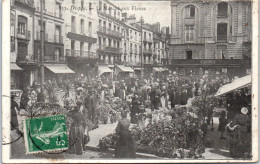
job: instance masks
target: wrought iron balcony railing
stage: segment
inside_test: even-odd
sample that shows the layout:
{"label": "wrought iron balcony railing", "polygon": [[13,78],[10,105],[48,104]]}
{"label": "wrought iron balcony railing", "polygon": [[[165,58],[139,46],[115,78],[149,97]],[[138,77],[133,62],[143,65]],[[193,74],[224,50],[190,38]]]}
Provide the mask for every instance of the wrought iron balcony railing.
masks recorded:
{"label": "wrought iron balcony railing", "polygon": [[28,40],[30,40],[31,35],[30,31],[26,30],[17,29],[17,38]]}

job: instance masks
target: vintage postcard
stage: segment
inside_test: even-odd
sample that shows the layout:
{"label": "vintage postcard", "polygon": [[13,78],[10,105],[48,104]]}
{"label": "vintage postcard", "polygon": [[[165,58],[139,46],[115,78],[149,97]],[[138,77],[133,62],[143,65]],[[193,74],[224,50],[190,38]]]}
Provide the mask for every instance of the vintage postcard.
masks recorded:
{"label": "vintage postcard", "polygon": [[181,163],[256,162],[258,159],[258,0],[109,0],[3,0],[2,50],[2,163],[124,163],[128,162],[139,163],[162,163],[166,162]]}

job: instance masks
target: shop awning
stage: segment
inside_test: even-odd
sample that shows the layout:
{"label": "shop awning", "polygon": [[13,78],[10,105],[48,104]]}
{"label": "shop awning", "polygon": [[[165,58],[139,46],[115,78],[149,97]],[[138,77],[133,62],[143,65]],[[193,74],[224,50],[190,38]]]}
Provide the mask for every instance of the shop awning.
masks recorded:
{"label": "shop awning", "polygon": [[16,63],[11,63],[10,66],[11,70],[23,70],[23,69],[19,67]]}
{"label": "shop awning", "polygon": [[252,75],[249,75],[236,79],[231,83],[221,86],[218,91],[215,95],[216,96],[220,96],[234,91],[238,89],[244,88],[250,86],[252,81],[251,76]]}
{"label": "shop awning", "polygon": [[104,73],[112,73],[113,71],[107,66],[98,66],[98,76],[102,75]]}
{"label": "shop awning", "polygon": [[46,69],[47,68],[54,73],[59,74],[65,74],[76,73],[70,69],[70,68],[65,65],[45,65]]}
{"label": "shop awning", "polygon": [[134,68],[135,71],[141,71],[141,68]]}
{"label": "shop awning", "polygon": [[130,67],[126,67],[121,65],[117,65],[118,69],[119,67],[119,72],[134,72],[134,70]]}
{"label": "shop awning", "polygon": [[156,72],[161,72],[161,69],[157,67],[155,67],[152,69]]}

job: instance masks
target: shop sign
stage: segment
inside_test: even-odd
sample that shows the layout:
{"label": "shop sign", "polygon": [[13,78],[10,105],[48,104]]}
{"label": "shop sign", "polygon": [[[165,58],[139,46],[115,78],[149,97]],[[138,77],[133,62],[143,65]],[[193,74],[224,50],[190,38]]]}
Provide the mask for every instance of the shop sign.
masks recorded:
{"label": "shop sign", "polygon": [[215,64],[216,63],[215,60],[201,60],[200,63],[203,64]]}

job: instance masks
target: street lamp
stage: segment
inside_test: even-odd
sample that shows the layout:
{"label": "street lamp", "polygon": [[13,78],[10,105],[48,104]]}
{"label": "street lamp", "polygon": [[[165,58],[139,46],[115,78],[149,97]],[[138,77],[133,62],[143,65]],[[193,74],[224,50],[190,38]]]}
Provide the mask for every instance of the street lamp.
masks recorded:
{"label": "street lamp", "polygon": [[143,21],[143,16],[141,16],[141,21],[140,19],[141,27],[141,81],[143,78],[143,33],[142,32],[143,28],[143,24],[144,20]]}
{"label": "street lamp", "polygon": [[43,4],[44,0],[40,0],[40,4],[41,12],[40,16],[41,22],[41,30],[40,34],[41,44],[40,43],[41,47],[41,55],[40,60],[41,76],[41,90],[43,93],[44,77],[44,34],[43,19]]}

